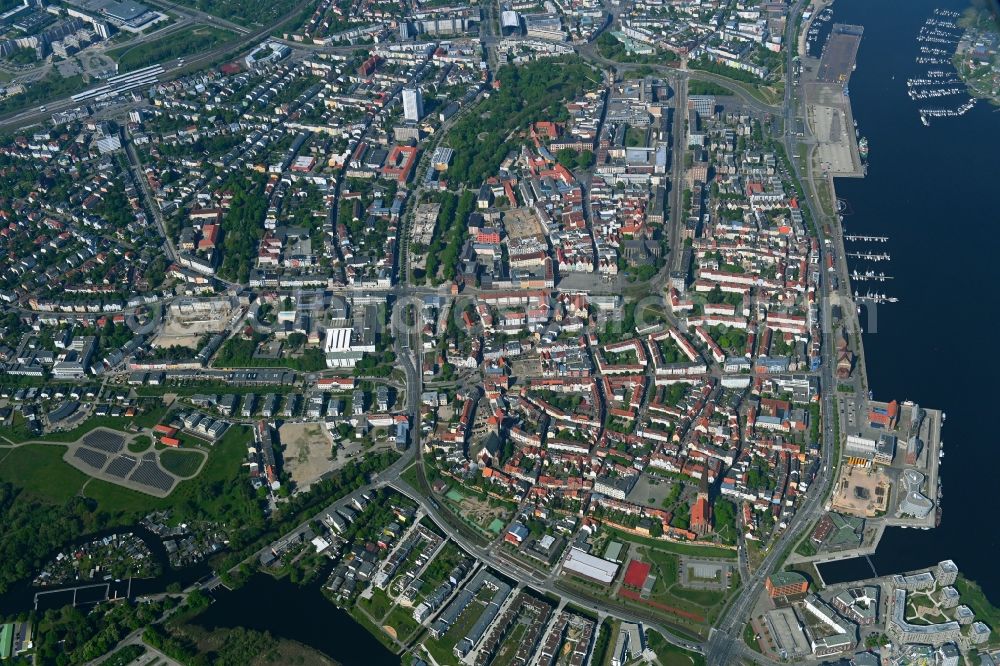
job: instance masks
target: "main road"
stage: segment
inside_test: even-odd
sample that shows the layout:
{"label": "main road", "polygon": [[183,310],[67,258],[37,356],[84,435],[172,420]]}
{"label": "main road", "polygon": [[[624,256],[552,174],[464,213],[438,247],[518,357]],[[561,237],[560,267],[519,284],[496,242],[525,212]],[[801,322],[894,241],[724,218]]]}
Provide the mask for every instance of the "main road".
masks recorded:
{"label": "main road", "polygon": [[[836,461],[832,458],[836,447],[834,422],[839,416],[834,405],[835,384],[833,370],[834,349],[830,297],[831,288],[826,270],[820,270],[820,277],[822,340],[821,396],[822,412],[822,465],[806,497],[789,526],[774,543],[764,560],[743,586],[739,595],[731,604],[711,633],[706,648],[709,664],[724,666],[734,663],[734,657],[747,657],[748,650],[742,639],[742,630],[762,592],[764,580],[783,564],[786,556],[821,515],[829,486],[836,470]],[[786,49],[786,86],[783,113],[784,124],[782,141],[788,160],[797,179],[802,182],[801,167],[795,159],[793,135],[794,121],[798,114],[791,74],[793,59],[792,45],[796,43],[794,29],[805,2],[799,0],[790,10],[785,39]],[[810,191],[804,187],[803,197],[820,241],[820,266],[826,266],[829,248],[822,238],[823,214]],[[841,286],[847,282],[842,279],[837,282]]]}

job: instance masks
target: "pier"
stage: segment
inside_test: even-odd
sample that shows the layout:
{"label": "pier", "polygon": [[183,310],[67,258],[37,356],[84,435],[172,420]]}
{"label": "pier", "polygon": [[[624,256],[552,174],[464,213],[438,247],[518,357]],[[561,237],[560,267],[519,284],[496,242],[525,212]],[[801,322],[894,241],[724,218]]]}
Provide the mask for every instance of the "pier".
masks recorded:
{"label": "pier", "polygon": [[103,597],[99,599],[89,600],[83,603],[96,603],[108,600],[110,589],[110,583],[105,582],[96,584],[82,585],[71,588],[67,588],[37,592],[34,596],[34,609],[38,609],[40,598],[46,595],[72,593],[72,605],[74,608],[77,604],[77,595],[79,591],[84,590],[103,588]]}
{"label": "pier", "polygon": [[861,304],[876,304],[895,303],[899,302],[899,298],[888,296],[885,294],[869,292],[863,295],[862,295],[855,291],[855,301]]}
{"label": "pier", "polygon": [[872,242],[889,242],[889,236],[878,236],[856,235],[845,235],[844,239],[849,241]]}
{"label": "pier", "polygon": [[856,259],[860,259],[877,262],[885,261],[889,261],[892,259],[888,253],[852,252],[848,252],[845,256]]}
{"label": "pier", "polygon": [[852,281],[875,281],[882,282],[894,279],[892,276],[888,276],[884,272],[876,273],[873,271],[868,271],[864,273],[860,273],[855,270],[850,275]]}

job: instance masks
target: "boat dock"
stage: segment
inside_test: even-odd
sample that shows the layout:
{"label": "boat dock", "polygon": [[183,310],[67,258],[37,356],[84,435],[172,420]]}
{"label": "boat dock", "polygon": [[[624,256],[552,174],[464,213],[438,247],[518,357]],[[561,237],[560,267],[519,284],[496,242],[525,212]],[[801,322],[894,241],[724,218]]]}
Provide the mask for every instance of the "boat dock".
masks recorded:
{"label": "boat dock", "polygon": [[850,275],[852,281],[874,281],[883,282],[894,279],[892,276],[889,276],[882,272],[876,274],[874,271],[868,271],[864,273],[860,273],[855,269]]}
{"label": "boat dock", "polygon": [[78,592],[92,590],[103,590],[103,592],[99,597],[91,598],[88,594],[88,599],[79,603],[97,603],[105,601],[109,599],[110,587],[110,583],[102,583],[76,586],[71,588],[66,588],[37,592],[34,596],[34,606],[37,611],[40,599],[44,596],[58,594],[72,594],[72,606],[75,607],[78,602]]}
{"label": "boat dock", "polygon": [[849,252],[845,255],[850,258],[877,262],[886,261],[890,261],[892,257],[887,253],[856,252],[855,252]]}
{"label": "boat dock", "polygon": [[888,242],[889,237],[885,236],[849,235],[844,235],[844,240],[855,242]]}

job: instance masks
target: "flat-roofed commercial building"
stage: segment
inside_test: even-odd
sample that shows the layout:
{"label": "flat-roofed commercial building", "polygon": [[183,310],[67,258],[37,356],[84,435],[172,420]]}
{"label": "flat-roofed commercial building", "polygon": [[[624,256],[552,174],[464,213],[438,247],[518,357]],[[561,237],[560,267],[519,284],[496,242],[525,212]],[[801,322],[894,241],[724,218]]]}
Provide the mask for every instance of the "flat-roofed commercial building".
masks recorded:
{"label": "flat-roofed commercial building", "polygon": [[563,570],[584,578],[607,585],[612,583],[617,573],[619,567],[617,563],[594,556],[574,547],[570,550],[563,563]]}

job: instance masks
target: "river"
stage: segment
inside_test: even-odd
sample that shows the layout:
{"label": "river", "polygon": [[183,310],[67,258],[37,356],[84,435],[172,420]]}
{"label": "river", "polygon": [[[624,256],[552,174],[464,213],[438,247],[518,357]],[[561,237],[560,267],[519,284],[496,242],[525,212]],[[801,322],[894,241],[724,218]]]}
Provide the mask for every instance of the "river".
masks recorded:
{"label": "river", "polygon": [[[849,233],[890,236],[890,242],[876,248],[891,253],[891,263],[857,267],[884,270],[897,279],[884,283],[862,283],[854,287],[863,293],[870,284],[902,301],[877,308],[877,332],[866,332],[864,341],[870,387],[878,400],[907,399],[947,412],[942,437],[946,449],[941,472],[944,496],[941,527],[929,531],[888,529],[872,561],[879,575],[925,567],[945,558],[953,559],[965,575],[978,581],[994,604],[1000,605],[1000,572],[994,559],[1000,550],[1000,533],[994,512],[1000,507],[995,434],[989,429],[1000,395],[988,363],[994,351],[992,308],[997,306],[996,237],[989,225],[997,223],[1000,195],[994,180],[1000,169],[1000,115],[984,101],[963,117],[932,119],[930,127],[922,126],[916,109],[922,107],[958,106],[966,97],[949,98],[951,103],[909,100],[906,79],[925,75],[929,66],[916,64],[918,31],[935,8],[961,11],[968,6],[967,0],[835,0],[833,21],[863,25],[865,30],[850,88],[854,116],[871,149],[868,177],[859,180],[841,179],[836,182],[838,196],[848,201],[852,213],[843,221]],[[863,559],[853,570],[865,577],[871,573]],[[953,71],[948,64],[934,68]]]}
{"label": "river", "polygon": [[[284,579],[278,580],[264,573],[256,573],[239,589],[230,592],[221,587],[214,603],[193,621],[207,629],[243,627],[260,631],[267,631],[276,636],[297,641],[321,652],[346,666],[361,664],[368,666],[399,666],[400,658],[391,652],[346,612],[336,607],[321,594],[319,582],[301,587]],[[324,581],[326,576],[319,576],[318,581]]]}

